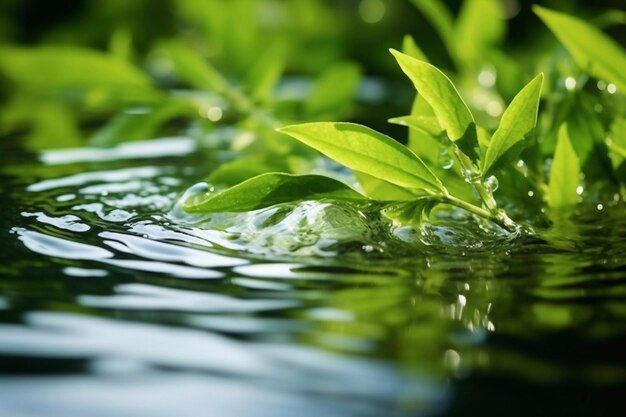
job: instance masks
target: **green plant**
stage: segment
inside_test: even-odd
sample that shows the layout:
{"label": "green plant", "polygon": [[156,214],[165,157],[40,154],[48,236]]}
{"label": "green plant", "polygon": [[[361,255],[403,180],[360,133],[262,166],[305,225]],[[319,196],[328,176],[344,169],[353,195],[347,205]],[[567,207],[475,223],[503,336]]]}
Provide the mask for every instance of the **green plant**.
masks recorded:
{"label": "green plant", "polygon": [[[412,115],[408,120],[411,125],[434,136],[443,143],[462,168],[463,177],[479,196],[482,206],[456,196],[447,189],[445,183],[412,151],[389,137],[358,124],[317,122],[284,127],[278,130],[285,133],[355,171],[367,175],[362,183],[365,194],[375,199],[386,200],[384,212],[389,216],[402,222],[418,223],[437,204],[450,204],[487,219],[510,231],[515,230],[517,226],[497,204],[492,194],[493,174],[508,161],[513,160],[523,145],[524,139],[535,126],[543,75],[539,75],[518,93],[505,112],[499,127],[490,139],[481,147],[477,128],[472,114],[449,79],[436,67],[397,51],[391,50],[400,65],[414,84],[418,92],[432,108],[433,116]],[[341,193],[325,193],[321,183],[329,184],[325,177],[314,178],[307,176],[289,176],[290,187],[300,190],[309,190],[312,184],[320,185],[321,191],[285,193],[276,191],[285,186],[284,181],[264,181],[265,177],[256,177],[223,192],[190,199],[184,205],[185,210],[206,212],[223,211],[226,205],[230,211],[247,210],[281,202],[326,197],[355,199],[354,193],[346,189]],[[255,204],[237,204],[241,199],[255,199]],[[250,193],[251,188],[255,190],[254,198]],[[280,174],[271,174],[276,178]]]}
{"label": "green plant", "polygon": [[[230,189],[197,195],[183,203],[187,211],[208,213],[223,211],[225,203],[230,211],[241,211],[283,202],[324,198],[375,201],[381,205],[384,214],[402,224],[420,224],[437,205],[451,205],[488,220],[509,231],[519,230],[519,226],[496,201],[494,193],[500,173],[509,184],[504,196],[522,201],[524,197],[537,195],[541,207],[550,208],[549,214],[579,204],[583,190],[581,179],[586,177],[589,188],[613,190],[612,184],[621,177],[626,156],[621,101],[613,102],[595,92],[584,92],[585,73],[611,85],[610,96],[624,87],[624,76],[617,68],[626,58],[623,49],[599,30],[578,18],[535,6],[535,11],[569,51],[580,71],[578,88],[571,87],[575,80],[566,72],[564,88],[555,83],[564,67],[554,68],[548,75],[548,91],[542,92],[544,77],[542,72],[519,90],[502,114],[496,129],[490,135],[488,126],[478,126],[475,116],[448,77],[430,63],[412,38],[404,38],[403,53],[391,50],[403,71],[413,83],[418,95],[410,115],[394,118],[389,121],[408,126],[411,132],[408,147],[387,136],[358,124],[317,122],[286,126],[279,130],[349,168],[353,171],[360,187],[360,199],[348,185],[320,176],[287,176],[275,173],[254,177]],[[451,51],[464,68],[476,68],[480,53],[464,55],[464,51],[453,48],[452,38],[466,31],[483,44],[482,55],[493,56],[500,29],[485,38],[473,27],[464,27],[462,18],[455,26],[439,6],[432,8],[425,2],[415,1],[416,5],[430,17]],[[466,1],[463,14],[475,15],[481,1]],[[539,104],[543,93],[547,106],[541,114],[541,124],[537,129]],[[589,106],[603,109],[600,115],[586,113]],[[582,114],[587,115],[586,126],[579,126]],[[285,188],[299,191],[286,194]],[[437,150],[445,157],[437,160]],[[593,193],[595,199],[604,194]],[[603,142],[608,133],[611,140]]]}

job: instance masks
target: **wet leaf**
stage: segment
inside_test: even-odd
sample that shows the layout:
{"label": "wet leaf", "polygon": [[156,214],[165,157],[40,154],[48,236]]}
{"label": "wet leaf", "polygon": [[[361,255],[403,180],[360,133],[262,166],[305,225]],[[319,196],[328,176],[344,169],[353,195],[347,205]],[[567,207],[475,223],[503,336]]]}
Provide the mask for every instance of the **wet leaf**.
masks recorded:
{"label": "wet leaf", "polygon": [[318,123],[310,123],[288,126],[278,130],[289,135],[353,170],[360,171],[375,177],[403,187],[440,191],[444,189],[440,181],[424,163],[424,162],[411,151],[391,138],[361,125],[349,123],[333,123],[322,122]]}
{"label": "wet leaf", "polygon": [[343,183],[328,177],[317,175],[295,175],[280,173],[266,173],[247,180],[224,191],[193,196],[183,203],[183,209],[188,212],[205,213],[228,212],[242,212],[260,209],[281,203],[297,201],[329,199],[337,199],[359,201],[364,201],[368,199]]}
{"label": "wet leaf", "polygon": [[440,125],[446,132],[449,138],[456,143],[462,151],[473,159],[478,158],[474,150],[478,147],[476,130],[473,117],[469,109],[448,77],[438,69],[429,63],[415,59],[407,55],[392,49],[391,52],[395,57],[405,74],[410,78],[421,97],[425,99],[431,107]]}
{"label": "wet leaf", "polygon": [[389,218],[401,224],[406,225],[418,226],[426,220],[435,206],[442,202],[438,197],[425,196],[409,201],[405,201],[387,206],[383,211],[383,214]]}
{"label": "wet leaf", "polygon": [[540,73],[517,94],[503,114],[498,128],[490,140],[483,162],[482,170],[484,178],[490,176],[494,171],[513,158],[512,152],[518,153],[525,144],[520,143],[525,137],[536,125],[539,102],[544,75]]}

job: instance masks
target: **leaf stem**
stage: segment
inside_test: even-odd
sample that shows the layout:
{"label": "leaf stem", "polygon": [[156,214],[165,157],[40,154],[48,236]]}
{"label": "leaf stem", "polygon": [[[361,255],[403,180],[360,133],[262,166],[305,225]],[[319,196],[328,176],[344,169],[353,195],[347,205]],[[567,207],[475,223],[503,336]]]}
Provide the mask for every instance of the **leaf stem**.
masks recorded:
{"label": "leaf stem", "polygon": [[486,209],[467,202],[449,194],[444,194],[443,197],[444,202],[463,209],[471,213],[484,218],[493,222],[502,228],[510,232],[514,232],[518,229],[517,225],[509,218],[503,210],[497,208],[488,210]]}

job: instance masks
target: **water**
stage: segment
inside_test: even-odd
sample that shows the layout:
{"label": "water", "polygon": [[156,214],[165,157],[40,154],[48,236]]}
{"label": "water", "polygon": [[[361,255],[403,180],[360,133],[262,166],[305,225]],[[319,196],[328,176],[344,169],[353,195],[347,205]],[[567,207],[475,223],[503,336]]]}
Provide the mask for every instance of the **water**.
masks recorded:
{"label": "water", "polygon": [[564,222],[541,238],[494,236],[494,230],[483,230],[457,213],[437,226],[427,225],[420,232],[390,225],[371,207],[305,202],[248,213],[200,218],[186,216],[175,208],[181,193],[208,173],[219,152],[202,149],[186,138],[159,139],[105,150],[25,151],[17,138],[2,138],[0,185],[0,415],[5,416],[316,416],[464,416],[477,415],[562,416],[619,415],[626,378],[626,215],[622,205],[581,209],[578,222]]}

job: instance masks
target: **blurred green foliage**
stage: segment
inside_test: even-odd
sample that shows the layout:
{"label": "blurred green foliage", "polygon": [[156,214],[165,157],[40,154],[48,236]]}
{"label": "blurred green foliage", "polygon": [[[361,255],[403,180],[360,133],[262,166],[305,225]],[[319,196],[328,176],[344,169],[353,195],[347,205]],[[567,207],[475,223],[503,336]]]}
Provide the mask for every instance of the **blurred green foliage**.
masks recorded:
{"label": "blurred green foliage", "polygon": [[[433,104],[409,87],[386,50],[391,46],[442,69],[454,84],[480,127],[474,140],[484,149],[514,95],[540,71],[546,74],[537,128],[530,134],[517,163],[500,172],[499,202],[526,217],[536,217],[549,201],[574,201],[572,194],[551,198],[550,173],[573,173],[550,166],[558,141],[561,158],[574,151],[579,162],[581,195],[588,201],[620,200],[626,180],[625,109],[623,68],[626,13],[620,0],[594,2],[546,0],[537,2],[536,16],[529,3],[516,0],[301,0],[292,2],[277,0],[136,0],[71,0],[58,5],[29,0],[7,0],[0,4],[0,135],[23,139],[33,149],[82,146],[114,146],[121,142],[170,135],[191,135],[206,144],[223,137],[233,156],[212,175],[215,182],[227,186],[267,171],[308,172],[316,166],[309,149],[275,132],[275,128],[300,121],[356,121],[391,135],[408,145],[454,191],[470,200],[459,167],[440,169],[449,159],[441,142],[433,139]],[[371,179],[358,174],[364,188],[376,188]],[[384,123],[390,117],[405,113],[394,121],[410,128]],[[567,123],[567,142],[560,133]],[[578,17],[573,19],[550,9]]]}

